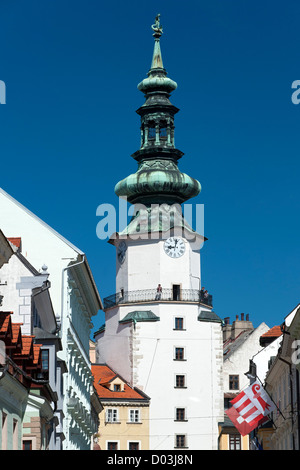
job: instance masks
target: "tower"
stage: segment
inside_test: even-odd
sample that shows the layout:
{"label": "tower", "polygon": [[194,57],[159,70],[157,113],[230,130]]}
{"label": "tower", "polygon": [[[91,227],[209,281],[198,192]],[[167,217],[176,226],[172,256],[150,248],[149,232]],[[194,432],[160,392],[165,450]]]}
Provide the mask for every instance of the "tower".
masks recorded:
{"label": "tower", "polygon": [[134,207],[134,214],[127,228],[111,237],[110,241],[116,248],[116,289],[114,294],[104,299],[105,325],[95,334],[97,357],[97,362],[103,362],[114,369],[132,385],[137,387],[150,397],[150,449],[165,450],[177,448],[200,449],[217,449],[218,433],[218,422],[223,421],[222,363],[222,337],[221,320],[212,310],[212,297],[203,296],[201,289],[200,258],[200,249],[203,243],[203,236],[195,232],[186,221],[182,213],[182,204],[199,194],[201,187],[199,182],[179,170],[178,161],[184,154],[175,147],[174,119],[178,109],[170,101],[170,95],[178,85],[169,78],[163,64],[160,43],[160,39],[163,32],[158,14],[152,27],[154,39],[154,49],[151,66],[147,77],[139,83],[138,88],[145,96],[145,102],[137,111],[141,121],[141,147],[132,155],[139,165],[136,173],[128,176],[116,185],[115,192],[120,197],[126,198]]}

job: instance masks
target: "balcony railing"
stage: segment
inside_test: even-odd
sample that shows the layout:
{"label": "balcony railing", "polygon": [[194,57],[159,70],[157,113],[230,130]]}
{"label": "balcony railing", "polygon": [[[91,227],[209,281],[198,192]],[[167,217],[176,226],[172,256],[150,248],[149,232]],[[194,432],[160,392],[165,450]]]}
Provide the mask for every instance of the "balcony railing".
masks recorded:
{"label": "balcony railing", "polygon": [[162,290],[159,294],[156,289],[139,290],[126,292],[120,292],[104,298],[104,310],[120,304],[134,303],[158,301],[169,301],[188,302],[201,303],[212,307],[212,294],[205,295],[202,291],[190,289],[168,289],[162,288]]}

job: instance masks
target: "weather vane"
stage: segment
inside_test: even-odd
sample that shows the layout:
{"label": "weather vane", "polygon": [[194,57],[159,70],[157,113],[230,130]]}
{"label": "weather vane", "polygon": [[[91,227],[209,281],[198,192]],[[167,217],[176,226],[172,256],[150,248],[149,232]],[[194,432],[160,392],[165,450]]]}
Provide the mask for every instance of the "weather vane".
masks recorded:
{"label": "weather vane", "polygon": [[154,32],[153,36],[158,38],[162,35],[163,31],[162,25],[160,23],[160,14],[157,14],[156,19],[155,17],[155,22],[151,27]]}

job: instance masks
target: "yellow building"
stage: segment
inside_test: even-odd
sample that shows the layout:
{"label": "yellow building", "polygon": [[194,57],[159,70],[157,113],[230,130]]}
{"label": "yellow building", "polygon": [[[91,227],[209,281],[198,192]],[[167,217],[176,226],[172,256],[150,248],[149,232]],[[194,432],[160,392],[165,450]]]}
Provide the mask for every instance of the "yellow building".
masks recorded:
{"label": "yellow building", "polygon": [[98,440],[101,450],[149,450],[149,410],[150,398],[141,391],[136,388],[131,387],[123,378],[105,364],[92,364],[92,373],[94,377],[94,386],[103,406],[103,410],[99,416],[100,423],[98,432],[99,436]]}

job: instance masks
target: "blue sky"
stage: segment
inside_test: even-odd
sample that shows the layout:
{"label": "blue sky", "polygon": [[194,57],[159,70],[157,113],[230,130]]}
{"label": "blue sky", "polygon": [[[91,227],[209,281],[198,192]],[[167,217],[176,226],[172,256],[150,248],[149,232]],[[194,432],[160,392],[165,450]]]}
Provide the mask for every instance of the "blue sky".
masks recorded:
{"label": "blue sky", "polygon": [[[6,105],[0,105],[1,187],[86,253],[102,298],[115,292],[115,254],[114,247],[96,237],[96,208],[103,203],[118,205],[114,185],[138,167],[130,155],[139,148],[139,118],[135,111],[145,100],[136,85],[147,75],[152,58],[153,40],[150,26],[159,11],[164,31],[161,41],[163,60],[169,76],[179,84],[170,101],[181,110],[176,117],[176,146],[185,153],[178,168],[201,181],[202,193],[192,201],[205,206],[205,234],[208,239],[202,251],[202,282],[214,297],[214,311],[223,318],[227,316],[234,320],[236,313],[249,313],[255,327],[263,321],[271,327],[282,322],[284,318],[299,302],[299,193],[300,107],[291,103],[292,81],[300,79],[299,29],[300,3],[296,0],[282,1],[190,0],[183,2],[178,0],[114,2],[51,0],[0,2],[0,79],[6,83]],[[95,320],[95,328],[99,327],[103,319],[102,314]]]}

